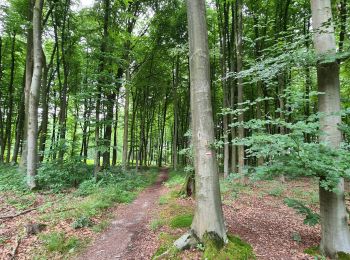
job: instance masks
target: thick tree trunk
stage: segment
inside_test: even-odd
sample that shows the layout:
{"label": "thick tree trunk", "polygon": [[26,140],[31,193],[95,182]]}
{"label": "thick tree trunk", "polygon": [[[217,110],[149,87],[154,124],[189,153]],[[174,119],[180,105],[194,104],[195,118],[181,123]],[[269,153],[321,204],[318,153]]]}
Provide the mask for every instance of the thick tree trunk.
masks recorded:
{"label": "thick tree trunk", "polygon": [[[348,214],[346,210],[344,191],[344,182],[342,179],[339,184],[337,193],[330,192],[321,187],[319,192],[320,196],[321,230],[321,251],[333,259],[337,252],[343,252],[350,253],[350,234],[348,224]],[[341,116],[338,114],[341,108],[340,101],[339,65],[333,56],[334,61],[325,63],[321,57],[317,69],[317,75],[319,92],[325,93],[319,96],[319,112],[326,114],[320,121],[321,129],[324,133],[321,137],[321,141],[327,142],[331,146],[335,148],[339,147],[342,137],[338,127],[341,122]],[[314,38],[314,43],[317,55],[330,55],[334,56],[336,53],[336,44],[333,24],[328,22],[332,20],[331,0],[312,0],[311,3],[313,23],[313,27],[315,31]]]}
{"label": "thick tree trunk", "polygon": [[211,100],[210,87],[209,56],[207,24],[206,26],[205,0],[187,0],[188,25],[190,49],[190,64],[191,98],[192,126],[196,179],[196,202],[194,219],[192,225],[192,229],[201,240],[206,232],[212,232],[225,241],[227,241],[226,233],[223,216],[216,157],[215,151],[210,147],[214,142],[214,127]]}
{"label": "thick tree trunk", "polygon": [[41,31],[41,25],[42,3],[43,0],[36,0],[35,3],[33,13],[33,47],[34,67],[32,81],[30,91],[29,100],[28,123],[27,144],[28,148],[27,161],[27,184],[30,189],[34,189],[36,186],[35,177],[37,170],[37,161],[38,157],[37,150],[38,119],[38,104],[42,71],[42,54]]}

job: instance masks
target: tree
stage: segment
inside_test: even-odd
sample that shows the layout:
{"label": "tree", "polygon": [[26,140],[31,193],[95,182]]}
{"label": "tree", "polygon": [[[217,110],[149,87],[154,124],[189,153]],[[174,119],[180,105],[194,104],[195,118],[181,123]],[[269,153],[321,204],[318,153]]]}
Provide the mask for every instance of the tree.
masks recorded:
{"label": "tree", "polygon": [[[321,137],[321,141],[328,143],[332,148],[338,148],[342,140],[341,132],[338,128],[341,122],[341,117],[339,113],[341,108],[340,97],[339,66],[335,56],[336,54],[336,43],[334,29],[332,21],[332,9],[330,0],[312,0],[311,5],[313,22],[313,26],[315,31],[314,38],[314,45],[319,58],[317,68],[318,91],[324,93],[319,95],[319,112],[326,114],[320,121],[321,129],[324,133]],[[338,186],[338,192],[327,191],[324,187],[320,186],[319,190],[320,200],[321,226],[322,231],[321,250],[328,256],[333,258],[339,252],[343,252],[350,253],[350,234],[348,224],[348,215],[345,204],[344,189],[344,180],[340,179]]]}
{"label": "tree", "polygon": [[27,144],[27,184],[30,189],[36,188],[35,175],[36,175],[38,158],[37,140],[38,132],[38,105],[42,71],[42,55],[41,26],[41,22],[42,8],[43,0],[35,0],[33,12],[33,55],[34,59],[33,62],[34,66],[33,73],[30,90],[29,99],[28,121]]}
{"label": "tree", "polygon": [[196,177],[196,202],[194,219],[191,227],[200,240],[207,232],[213,232],[220,238],[226,242],[227,239],[223,216],[217,168],[216,154],[211,145],[214,143],[214,127],[211,100],[210,87],[209,57],[208,36],[206,17],[205,0],[187,0],[189,47],[191,98],[192,130],[194,154],[194,161]]}

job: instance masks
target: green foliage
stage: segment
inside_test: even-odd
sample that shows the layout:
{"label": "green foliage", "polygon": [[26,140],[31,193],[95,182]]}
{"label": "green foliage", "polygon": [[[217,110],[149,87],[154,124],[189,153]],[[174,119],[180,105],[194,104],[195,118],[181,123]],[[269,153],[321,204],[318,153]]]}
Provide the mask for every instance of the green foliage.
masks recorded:
{"label": "green foliage", "polygon": [[81,245],[80,241],[79,239],[75,237],[69,237],[68,239],[64,233],[55,232],[50,233],[42,235],[41,238],[46,248],[49,252],[58,252],[62,254],[68,252],[72,252]]}
{"label": "green foliage", "polygon": [[319,223],[320,219],[320,215],[314,212],[309,208],[305,206],[302,202],[294,199],[288,198],[287,198],[284,200],[285,204],[294,209],[300,214],[305,216],[304,223],[310,226],[313,226]]}
{"label": "green foliage", "polygon": [[25,178],[24,178],[22,173],[20,173],[18,168],[14,166],[4,165],[0,164],[0,191],[14,191],[23,192],[27,190],[25,182]]}
{"label": "green foliage", "polygon": [[75,229],[77,229],[87,227],[91,227],[93,224],[94,223],[90,220],[91,219],[85,216],[82,216],[78,218],[72,223],[72,227]]}
{"label": "green foliage", "polygon": [[[327,115],[320,113],[314,114],[306,118],[297,114],[302,112],[304,100],[302,96],[298,96],[291,89],[287,89],[281,97],[288,101],[286,105],[290,110],[284,111],[279,110],[275,112],[282,113],[286,119],[292,113],[296,114],[294,121],[285,121],[280,118],[276,119],[268,118],[263,120],[259,119],[255,119],[249,120],[243,123],[233,123],[230,127],[236,127],[240,126],[250,131],[251,135],[241,139],[237,138],[233,140],[233,145],[245,145],[247,157],[256,158],[264,157],[265,161],[265,165],[258,167],[245,168],[245,173],[250,175],[253,180],[266,179],[270,179],[274,178],[278,175],[283,174],[291,178],[303,176],[310,177],[312,176],[320,178],[320,184],[325,190],[337,192],[337,185],[341,177],[349,179],[350,175],[350,152],[349,145],[345,143],[339,148],[334,148],[327,144],[318,141],[323,134],[320,130],[319,121],[323,118],[332,115]],[[262,100],[258,100],[253,102],[248,101],[243,104],[243,109],[230,111],[230,109],[224,112],[236,116],[255,105]],[[270,128],[278,129],[282,127],[287,134],[272,134],[266,130]],[[215,146],[222,147],[223,141],[219,141]],[[314,137],[308,141],[307,136]],[[348,129],[343,124],[342,129]],[[346,110],[343,114],[347,114]]]}
{"label": "green foliage", "polygon": [[183,228],[190,227],[192,223],[193,218],[193,214],[186,214],[184,215],[180,215],[176,216],[170,220],[169,225],[173,228]]}
{"label": "green foliage", "polygon": [[236,236],[228,235],[228,243],[224,245],[224,243],[212,238],[208,239],[203,239],[205,247],[204,253],[203,255],[203,259],[214,260],[224,260],[228,259],[237,260],[245,260],[256,259],[251,246]]}
{"label": "green foliage", "polygon": [[165,184],[168,188],[172,188],[177,186],[179,185],[183,185],[185,183],[186,177],[186,173],[182,171],[171,171],[169,175],[169,179],[165,182]]}
{"label": "green foliage", "polygon": [[87,165],[79,160],[64,161],[66,162],[58,161],[48,162],[43,164],[39,169],[38,174],[36,177],[39,185],[42,189],[48,189],[54,192],[59,192],[65,189],[78,186],[82,182],[93,177],[92,167]]}
{"label": "green foliage", "polygon": [[81,183],[75,193],[76,195],[81,196],[87,196],[92,194],[98,191],[98,189],[100,186],[100,182],[96,183],[96,180],[94,179],[88,179],[90,180],[86,180]]}

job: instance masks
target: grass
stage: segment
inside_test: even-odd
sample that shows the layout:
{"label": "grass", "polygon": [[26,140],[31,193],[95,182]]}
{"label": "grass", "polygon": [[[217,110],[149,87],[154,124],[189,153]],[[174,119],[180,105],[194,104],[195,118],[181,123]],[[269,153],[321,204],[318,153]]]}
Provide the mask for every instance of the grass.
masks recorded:
{"label": "grass", "polygon": [[93,232],[94,231],[96,233],[98,233],[102,232],[109,226],[110,222],[106,220],[104,220],[99,223],[95,225],[91,228]]}
{"label": "grass", "polygon": [[275,187],[269,191],[268,192],[269,195],[276,197],[281,197],[283,195],[285,188],[282,186],[279,186]]}
{"label": "grass", "polygon": [[62,232],[53,232],[51,233],[45,234],[41,236],[41,240],[43,243],[48,252],[58,252],[62,254],[67,253],[71,253],[75,251],[76,249],[82,245],[81,241],[76,237],[72,236],[73,237],[66,237],[66,235]]}
{"label": "grass", "polygon": [[164,205],[169,203],[170,197],[169,195],[162,195],[164,196],[160,196],[159,199],[159,205]]}
{"label": "grass", "polygon": [[164,220],[158,219],[154,219],[156,220],[152,220],[150,224],[150,227],[152,231],[156,231],[157,230],[164,225]]}
{"label": "grass", "polygon": [[165,185],[169,188],[174,188],[183,185],[186,179],[186,173],[182,171],[178,171],[172,170],[174,171],[170,171],[168,180],[165,183]]}

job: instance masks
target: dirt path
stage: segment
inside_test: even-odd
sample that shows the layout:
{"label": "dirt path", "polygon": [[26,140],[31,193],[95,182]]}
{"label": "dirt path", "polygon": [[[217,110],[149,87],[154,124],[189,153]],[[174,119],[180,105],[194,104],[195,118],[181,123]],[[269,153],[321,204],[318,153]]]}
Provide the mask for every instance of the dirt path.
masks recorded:
{"label": "dirt path", "polygon": [[168,177],[168,169],[163,168],[160,172],[158,179],[155,184],[141,193],[135,201],[131,204],[123,206],[117,210],[117,214],[116,218],[108,229],[98,238],[87,249],[82,255],[77,258],[79,260],[85,260],[89,259],[94,260],[121,259],[146,259],[150,258],[150,248],[156,248],[155,239],[147,226],[152,218],[155,211],[158,205],[158,199],[160,195],[166,192],[166,188],[162,184]]}

